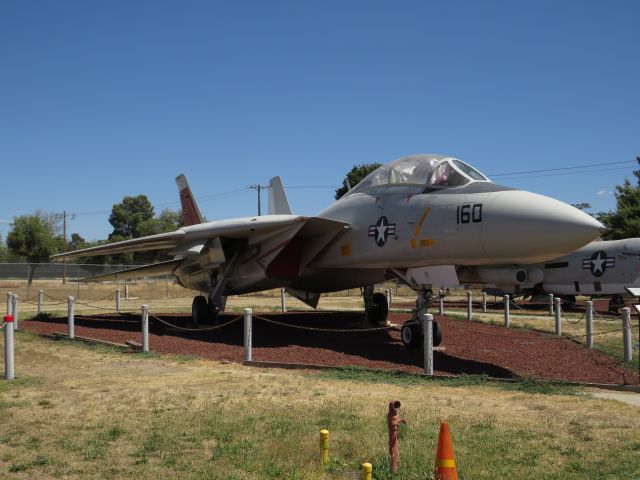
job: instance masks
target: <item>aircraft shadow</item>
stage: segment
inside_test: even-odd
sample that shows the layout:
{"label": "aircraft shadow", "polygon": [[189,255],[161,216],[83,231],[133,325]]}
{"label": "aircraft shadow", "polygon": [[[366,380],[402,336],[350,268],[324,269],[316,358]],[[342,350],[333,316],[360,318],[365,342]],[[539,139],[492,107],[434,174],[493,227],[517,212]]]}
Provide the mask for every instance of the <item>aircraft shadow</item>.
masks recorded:
{"label": "aircraft shadow", "polygon": [[[357,330],[370,327],[363,324],[363,314],[359,312],[289,312],[284,313],[258,315],[253,321],[253,347],[257,350],[253,357],[260,360],[263,352],[269,358],[268,349],[302,348],[305,359],[303,363],[320,363],[317,359],[335,356],[336,360],[333,364],[339,364],[347,357],[358,357],[366,360],[365,364],[379,362],[373,367],[404,369],[408,366],[422,368],[423,364],[422,349],[408,349],[403,346],[397,331],[382,330],[365,332]],[[150,333],[161,336],[170,336],[207,342],[215,349],[215,344],[243,347],[243,323],[241,319],[217,330],[206,331],[214,324],[200,326],[205,330],[197,332],[186,332],[163,325],[150,317]],[[511,371],[495,364],[453,356],[445,351],[435,351],[434,362],[437,371],[452,374],[484,374],[492,377],[511,378],[515,376]],[[111,315],[76,318],[75,325],[98,329],[119,330],[138,334],[140,330],[140,315]],[[182,315],[160,315],[162,320],[180,327],[187,327],[190,317]],[[45,322],[60,324],[62,331],[66,331],[67,318],[49,318]],[[218,325],[239,317],[235,314],[221,314],[217,320]],[[288,324],[289,326],[271,324],[261,318]],[[445,330],[445,348],[447,341],[455,343],[455,338],[448,338]],[[293,362],[301,361],[299,353],[294,358]],[[340,329],[346,331],[336,332],[325,329]],[[348,364],[359,363],[348,360]]]}

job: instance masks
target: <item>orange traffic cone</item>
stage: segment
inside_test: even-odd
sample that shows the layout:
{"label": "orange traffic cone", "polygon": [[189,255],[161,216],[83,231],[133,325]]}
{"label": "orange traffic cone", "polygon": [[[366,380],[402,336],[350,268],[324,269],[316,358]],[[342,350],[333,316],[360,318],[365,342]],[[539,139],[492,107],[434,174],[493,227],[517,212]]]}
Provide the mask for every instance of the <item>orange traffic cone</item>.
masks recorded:
{"label": "orange traffic cone", "polygon": [[435,470],[435,480],[456,480],[458,479],[451,436],[449,431],[448,422],[442,420],[440,428],[436,457]]}

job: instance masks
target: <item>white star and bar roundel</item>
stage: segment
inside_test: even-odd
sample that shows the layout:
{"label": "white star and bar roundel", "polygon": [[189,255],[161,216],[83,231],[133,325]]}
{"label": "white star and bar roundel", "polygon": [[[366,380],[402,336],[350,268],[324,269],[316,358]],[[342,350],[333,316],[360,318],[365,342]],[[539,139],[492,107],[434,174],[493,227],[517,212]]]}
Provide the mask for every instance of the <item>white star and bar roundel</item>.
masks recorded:
{"label": "white star and bar roundel", "polygon": [[615,267],[615,257],[608,257],[606,252],[602,250],[596,252],[589,258],[583,259],[582,264],[583,269],[589,269],[593,276],[598,277],[602,276],[606,271],[607,268],[611,268]]}
{"label": "white star and bar roundel", "polygon": [[395,235],[396,231],[396,223],[390,224],[386,216],[381,216],[378,220],[375,225],[369,225],[368,236],[374,237],[376,245],[379,247],[383,247],[386,243],[389,235]]}

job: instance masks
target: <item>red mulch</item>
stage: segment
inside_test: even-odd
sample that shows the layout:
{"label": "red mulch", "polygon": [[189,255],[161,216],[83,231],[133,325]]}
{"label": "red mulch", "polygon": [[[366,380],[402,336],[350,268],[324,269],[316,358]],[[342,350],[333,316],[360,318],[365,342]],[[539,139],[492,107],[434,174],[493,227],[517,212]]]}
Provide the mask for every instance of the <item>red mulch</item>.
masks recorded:
{"label": "red mulch", "polygon": [[[567,339],[541,333],[436,316],[443,329],[445,350],[434,352],[435,374],[484,374],[494,377],[509,378],[518,377],[614,384],[638,384],[638,374],[622,366],[613,358],[596,350],[589,350]],[[402,345],[398,331],[358,332],[335,333],[331,332],[309,331],[274,325],[255,318],[253,333],[253,360],[341,366],[350,365],[415,372],[422,372],[423,356],[421,349],[409,350]],[[243,358],[243,326],[241,320],[221,329],[207,332],[183,332],[163,326],[150,318],[150,347],[152,351],[163,353],[197,355],[205,358],[241,362]],[[121,343],[127,340],[141,341],[139,315],[95,315],[90,319],[76,318],[76,335]],[[267,318],[296,325],[321,328],[359,328],[363,314],[355,312],[288,312],[260,314]],[[56,318],[45,321],[24,321],[21,327],[38,333],[67,332],[66,318]],[[176,325],[186,326],[189,317],[185,315],[162,315],[163,320]],[[409,315],[391,313],[390,321],[400,324],[409,319]],[[220,316],[221,324],[237,315],[225,314]]]}

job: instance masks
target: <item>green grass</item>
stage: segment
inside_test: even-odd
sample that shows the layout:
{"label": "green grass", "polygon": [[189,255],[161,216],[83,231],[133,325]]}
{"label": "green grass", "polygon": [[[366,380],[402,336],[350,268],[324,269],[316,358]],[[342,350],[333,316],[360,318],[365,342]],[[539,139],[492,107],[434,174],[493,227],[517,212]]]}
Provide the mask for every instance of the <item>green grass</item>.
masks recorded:
{"label": "green grass", "polygon": [[422,385],[432,383],[450,387],[466,387],[489,386],[502,390],[551,395],[572,395],[577,392],[577,388],[567,383],[526,378],[516,379],[509,381],[497,381],[485,375],[461,375],[444,378],[440,377],[432,378],[418,374],[411,374],[395,371],[381,370],[355,366],[347,366],[334,369],[326,370],[314,375],[329,379],[364,382],[374,384],[411,385]]}

